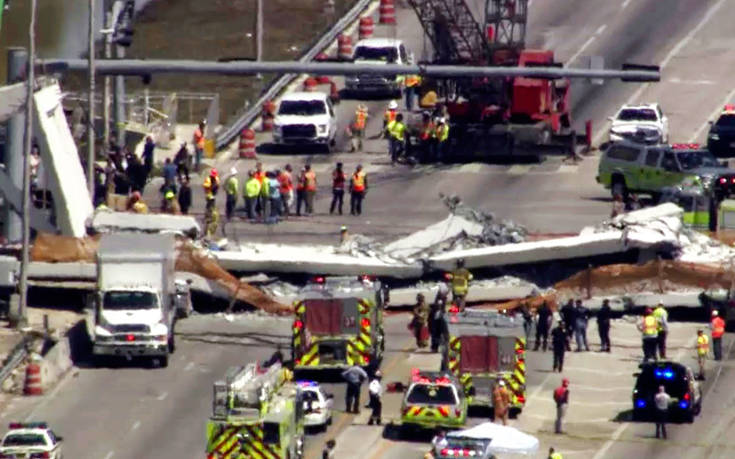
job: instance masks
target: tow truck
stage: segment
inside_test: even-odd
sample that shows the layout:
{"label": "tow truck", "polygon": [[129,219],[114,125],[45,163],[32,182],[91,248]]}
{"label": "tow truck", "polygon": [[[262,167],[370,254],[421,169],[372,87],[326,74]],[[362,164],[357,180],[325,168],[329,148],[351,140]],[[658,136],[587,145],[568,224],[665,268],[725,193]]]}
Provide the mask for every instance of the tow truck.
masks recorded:
{"label": "tow truck", "polygon": [[[409,384],[406,388],[401,407],[401,427],[405,430],[417,429],[458,428],[464,426],[466,422],[468,409],[468,403],[458,379],[451,372],[441,371],[429,371],[412,368]],[[405,389],[401,384],[398,389]]]}
{"label": "tow truck", "polygon": [[295,369],[326,369],[346,368],[353,365],[377,368],[383,356],[384,349],[383,308],[386,294],[380,283],[366,276],[352,277],[335,277],[316,277],[300,291],[295,305],[295,317],[292,328],[292,350]]}
{"label": "tow truck", "polygon": [[491,408],[493,404],[492,392],[498,381],[503,380],[510,391],[511,398],[510,413],[516,416],[524,408],[526,397],[526,366],[525,361],[526,345],[522,323],[514,317],[507,316],[495,311],[467,310],[461,312],[452,307],[444,319],[448,333],[442,347],[442,368],[448,370],[460,381],[470,406],[474,406]]}
{"label": "tow truck", "polygon": [[206,424],[206,459],[257,458],[302,458],[304,449],[304,402],[299,386],[292,381],[292,373],[277,363],[263,369],[258,362],[242,366],[232,367],[227,371],[223,380],[214,383],[213,412]]}

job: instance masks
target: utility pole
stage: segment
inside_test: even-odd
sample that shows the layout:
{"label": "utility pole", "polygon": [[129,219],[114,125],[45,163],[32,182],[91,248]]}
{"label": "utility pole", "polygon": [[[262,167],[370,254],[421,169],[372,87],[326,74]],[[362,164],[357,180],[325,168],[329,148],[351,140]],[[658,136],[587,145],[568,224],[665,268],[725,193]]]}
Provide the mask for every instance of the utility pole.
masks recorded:
{"label": "utility pole", "polygon": [[88,59],[89,64],[88,73],[89,82],[88,103],[88,115],[87,140],[88,144],[87,161],[87,178],[88,190],[92,199],[94,199],[94,171],[95,149],[95,47],[95,0],[89,0],[89,4]]}
{"label": "utility pole", "polygon": [[[7,139],[5,155],[6,170],[14,187],[19,190],[23,188],[24,164],[24,144],[25,112],[21,109],[11,117],[7,125]],[[8,48],[7,81],[9,85],[25,80],[28,67],[28,51],[23,48]],[[3,234],[8,241],[17,242],[22,240],[22,222],[21,209],[13,209],[6,200],[4,212],[4,223]]]}
{"label": "utility pole", "polygon": [[[125,111],[125,81],[123,75],[116,75],[114,81],[114,93],[115,125],[115,131],[117,135],[117,144],[121,149],[125,144],[125,124],[126,120]],[[124,8],[122,0],[115,0],[113,7],[113,28],[117,28]],[[125,48],[116,42],[115,49],[116,58],[121,59],[125,58]]]}
{"label": "utility pole", "polygon": [[31,15],[29,29],[29,59],[27,75],[27,89],[24,143],[22,202],[22,251],[20,271],[19,290],[20,295],[19,304],[19,315],[18,328],[24,328],[27,323],[27,306],[30,228],[29,224],[30,216],[30,159],[33,131],[33,101],[35,85],[35,73],[34,69],[35,57],[35,28],[37,4],[37,0],[31,0]]}
{"label": "utility pole", "polygon": [[[103,144],[105,149],[109,148],[110,136],[110,110],[111,84],[110,77],[107,75],[103,76],[104,82],[103,105]],[[112,35],[111,30],[114,26],[112,15],[110,9],[109,0],[103,0],[103,9],[105,21],[105,26],[106,32],[104,35],[105,42],[104,49],[104,53],[105,59],[111,59],[112,53]]]}

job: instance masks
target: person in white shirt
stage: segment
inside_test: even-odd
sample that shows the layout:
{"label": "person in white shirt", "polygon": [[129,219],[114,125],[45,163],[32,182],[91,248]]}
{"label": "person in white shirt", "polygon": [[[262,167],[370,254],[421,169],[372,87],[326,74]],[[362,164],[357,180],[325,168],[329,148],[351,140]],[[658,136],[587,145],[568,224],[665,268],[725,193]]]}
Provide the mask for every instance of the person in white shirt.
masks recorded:
{"label": "person in white shirt", "polygon": [[381,397],[383,389],[381,384],[382,374],[378,369],[374,375],[368,386],[370,400],[369,405],[372,410],[368,423],[369,426],[374,424],[381,425],[382,403]]}
{"label": "person in white shirt", "polygon": [[656,410],[656,438],[660,438],[661,435],[665,440],[667,437],[665,423],[667,419],[669,406],[672,398],[666,392],[664,386],[659,386],[658,391],[654,398],[654,402]]}

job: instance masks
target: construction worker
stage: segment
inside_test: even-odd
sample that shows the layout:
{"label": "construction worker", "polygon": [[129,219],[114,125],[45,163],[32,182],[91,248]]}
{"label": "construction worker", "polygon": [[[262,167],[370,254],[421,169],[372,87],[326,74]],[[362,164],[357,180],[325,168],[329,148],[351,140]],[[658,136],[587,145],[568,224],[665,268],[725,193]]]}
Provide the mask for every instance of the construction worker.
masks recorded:
{"label": "construction worker", "polygon": [[238,195],[239,186],[239,182],[237,176],[237,168],[231,167],[230,174],[225,181],[226,203],[226,218],[229,222],[233,216],[237,201]]}
{"label": "construction worker", "polygon": [[507,425],[507,421],[510,401],[510,395],[505,383],[502,379],[498,381],[493,390],[493,400],[494,420],[495,422],[502,421],[502,425]]}
{"label": "construction worker", "polygon": [[292,176],[292,169],[290,164],[286,164],[283,170],[278,174],[278,179],[280,186],[283,213],[286,218],[290,213],[290,209],[294,200],[294,194]]}
{"label": "construction worker", "polygon": [[537,319],[534,351],[538,351],[543,341],[543,348],[544,353],[547,349],[547,345],[549,333],[553,319],[553,313],[545,300],[542,305],[537,310]]}
{"label": "construction worker", "polygon": [[560,374],[563,370],[564,356],[568,346],[568,336],[564,326],[564,322],[560,320],[552,331],[551,336],[553,355],[553,362],[552,371],[558,371]]}
{"label": "construction worker", "polygon": [[435,130],[435,148],[434,159],[439,162],[442,162],[448,159],[449,133],[449,125],[447,119],[443,117],[438,118]]}
{"label": "construction worker", "polygon": [[314,212],[314,202],[318,184],[315,172],[311,170],[311,167],[308,163],[305,167],[304,177],[305,181],[305,185],[304,187],[305,191],[306,211],[307,215],[312,215]]}
{"label": "construction worker", "polygon": [[661,359],[666,359],[666,341],[668,329],[668,314],[662,302],[659,302],[653,313],[658,322],[658,334],[657,345],[659,357]]}
{"label": "construction worker", "polygon": [[421,162],[426,162],[431,159],[432,153],[435,148],[435,124],[432,119],[430,113],[424,112],[422,116],[422,127],[419,135],[421,154],[422,155]]}
{"label": "construction worker", "polygon": [[219,221],[219,215],[215,203],[215,199],[209,199],[206,204],[205,217],[205,237],[212,238],[216,233]]}
{"label": "construction worker", "polygon": [[368,109],[363,103],[359,103],[357,108],[354,122],[351,127],[351,145],[350,152],[360,151],[361,152],[363,148],[363,142],[368,116]]}
{"label": "construction worker", "polygon": [[362,214],[362,204],[368,189],[367,177],[363,170],[362,164],[358,164],[354,173],[352,174],[350,182],[350,199],[351,215],[357,216]]}
{"label": "construction worker", "polygon": [[271,207],[270,202],[270,182],[269,178],[264,171],[262,178],[258,178],[258,173],[256,170],[256,177],[259,180],[261,185],[260,190],[260,194],[258,198],[259,208],[260,215],[259,216],[261,220],[265,222],[269,219],[270,211]]}
{"label": "construction worker", "polygon": [[280,214],[281,203],[280,184],[277,179],[277,172],[271,171],[266,173],[266,180],[268,181],[269,199],[269,207],[270,211],[268,215],[266,215],[266,221],[272,223],[276,223]]}
{"label": "construction worker", "polygon": [[390,137],[389,140],[389,146],[391,161],[394,166],[397,161],[399,156],[405,152],[405,148],[406,136],[405,137],[406,126],[403,120],[403,114],[397,114],[395,119],[388,124],[388,129]]}
{"label": "construction worker", "polygon": [[243,189],[246,212],[248,219],[253,220],[256,218],[256,207],[258,199],[260,195],[261,187],[261,182],[256,178],[253,170],[248,171],[248,178]]}
{"label": "construction worker", "polygon": [[705,361],[707,357],[709,350],[709,340],[706,334],[704,334],[703,330],[699,329],[697,332],[697,340],[696,345],[697,353],[697,357],[699,369],[698,379],[703,380],[705,379]]}
{"label": "construction worker", "polygon": [[468,292],[469,282],[473,279],[473,275],[465,267],[465,260],[460,258],[456,263],[456,269],[450,273],[446,274],[447,279],[451,281],[453,297],[453,302],[458,306],[460,311],[464,311],[465,302],[465,298]]}
{"label": "construction worker", "polygon": [[176,196],[174,192],[169,189],[165,194],[164,199],[165,197],[163,212],[168,214],[175,215],[181,215],[181,209],[179,204],[176,199]]}
{"label": "construction worker", "polygon": [[305,167],[302,167],[300,171],[299,175],[297,179],[296,196],[296,215],[301,217],[301,209],[303,204],[305,204],[306,190],[305,192],[306,183],[306,179],[305,175],[306,171]]}
{"label": "construction worker", "polygon": [[597,314],[598,333],[599,333],[601,345],[600,352],[611,352],[610,345],[609,330],[610,332],[610,324],[612,313],[608,299],[604,299],[601,307]]}
{"label": "construction worker", "polygon": [[430,310],[429,306],[427,305],[423,294],[419,293],[416,297],[416,304],[413,309],[412,316],[411,327],[413,330],[417,348],[424,348],[428,346],[429,335],[428,326],[428,322]]}
{"label": "construction worker", "polygon": [[719,361],[722,359],[722,337],[724,334],[726,325],[724,320],[720,317],[717,310],[713,310],[711,315],[712,315],[711,323],[710,324],[712,340],[712,347],[714,356],[714,360]]}
{"label": "construction worker", "polygon": [[333,194],[329,212],[331,216],[335,210],[338,210],[339,214],[343,215],[343,205],[346,179],[346,175],[343,170],[343,163],[339,161],[336,165],[336,169],[332,173],[332,192]]}
{"label": "construction worker", "polygon": [[254,172],[254,177],[260,182],[261,186],[261,193],[258,198],[255,209],[257,215],[260,216],[264,214],[264,208],[267,202],[267,192],[264,197],[262,190],[264,181],[266,177],[262,162],[258,161],[256,164],[256,168]]}
{"label": "construction worker", "polygon": [[409,112],[413,110],[414,99],[418,96],[419,89],[421,84],[421,77],[418,75],[409,75],[405,77],[405,87],[404,91],[406,108]]}
{"label": "construction worker", "polygon": [[367,425],[373,425],[374,423],[381,426],[382,408],[382,383],[381,385],[382,373],[378,369],[374,375],[368,386],[369,394],[369,406],[372,411]]}
{"label": "construction worker", "polygon": [[198,126],[195,130],[193,136],[193,142],[195,149],[195,171],[199,172],[205,145],[205,130],[206,122],[207,121],[203,120],[199,122]]}
{"label": "construction worker", "polygon": [[562,428],[562,424],[567,408],[569,401],[569,381],[567,378],[563,378],[561,385],[554,390],[553,396],[556,406],[555,433],[559,434],[563,433]]}
{"label": "construction worker", "polygon": [[203,188],[205,193],[205,197],[207,201],[214,200],[220,185],[220,181],[217,169],[212,168],[209,175],[204,179],[203,184]]}
{"label": "construction worker", "polygon": [[382,137],[389,138],[388,124],[396,120],[398,106],[397,101],[393,100],[388,104],[388,109],[384,113]]}
{"label": "construction worker", "polygon": [[656,414],[655,413],[656,434],[656,438],[660,438],[661,435],[665,439],[667,438],[666,427],[665,425],[668,417],[669,405],[671,402],[671,397],[667,394],[663,385],[659,385],[657,394],[654,397],[654,402]]}
{"label": "construction worker", "polygon": [[546,459],[563,459],[563,457],[561,454],[561,453],[556,452],[554,448],[550,446],[548,458]]}
{"label": "construction worker", "polygon": [[148,207],[142,200],[141,193],[138,191],[134,191],[131,195],[128,201],[127,207],[128,211],[132,211],[133,213],[144,214],[148,214]]}
{"label": "construction worker", "polygon": [[656,360],[656,349],[658,341],[658,322],[650,308],[646,308],[644,316],[638,325],[638,329],[642,332],[642,345],[644,357],[643,358],[644,361],[650,360]]}

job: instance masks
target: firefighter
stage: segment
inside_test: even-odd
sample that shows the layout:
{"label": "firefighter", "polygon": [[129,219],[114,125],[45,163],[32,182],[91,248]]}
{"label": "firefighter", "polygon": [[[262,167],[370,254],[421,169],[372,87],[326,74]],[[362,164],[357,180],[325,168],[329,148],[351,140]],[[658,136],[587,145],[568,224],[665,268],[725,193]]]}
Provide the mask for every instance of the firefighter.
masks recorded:
{"label": "firefighter", "polygon": [[422,125],[419,137],[422,157],[421,162],[427,162],[432,159],[432,152],[435,148],[436,137],[435,136],[435,124],[433,121],[429,112],[424,112],[422,116]]}
{"label": "firefighter", "polygon": [[363,147],[363,142],[368,116],[368,109],[363,103],[359,103],[355,115],[355,119],[350,131],[351,133],[351,145],[350,152],[362,151]]}
{"label": "firefighter", "polygon": [[405,152],[406,141],[406,137],[405,133],[406,129],[406,125],[403,121],[403,115],[399,113],[396,115],[395,119],[389,123],[387,128],[389,133],[389,148],[392,165],[395,165],[399,156]]}
{"label": "firefighter", "polygon": [[429,330],[431,337],[431,351],[437,353],[445,331],[445,325],[444,318],[446,311],[446,302],[447,298],[446,294],[442,295],[441,290],[443,286],[445,292],[449,292],[445,284],[440,284],[440,289],[434,301],[431,306],[430,313]]}
{"label": "firefighter", "polygon": [[219,215],[215,203],[215,199],[208,199],[206,203],[205,218],[205,237],[209,238],[213,237],[216,233],[219,221]]}
{"label": "firefighter", "polygon": [[537,314],[536,335],[534,351],[538,351],[543,341],[543,348],[544,353],[547,349],[547,345],[549,333],[553,319],[553,313],[545,300],[539,309],[538,307]]}
{"label": "firefighter", "polygon": [[395,121],[397,113],[398,103],[394,100],[389,103],[388,109],[384,113],[383,126],[383,130],[381,134],[384,138],[389,138],[388,125],[393,121]]}
{"label": "firefighter", "polygon": [[659,302],[653,313],[654,316],[657,320],[658,324],[658,332],[657,345],[659,357],[661,359],[666,359],[666,342],[668,327],[668,314],[664,306],[663,302]]}
{"label": "firefighter", "polygon": [[702,329],[697,330],[697,340],[696,345],[697,353],[697,357],[699,369],[698,379],[703,380],[705,379],[705,361],[707,357],[709,350],[709,341],[708,337],[704,333]]}
{"label": "firefighter", "polygon": [[195,129],[193,136],[193,142],[195,149],[195,170],[199,172],[204,151],[205,143],[205,135],[206,119],[199,122],[197,129]]}
{"label": "firefighter", "polygon": [[710,324],[712,340],[712,347],[714,356],[714,360],[719,361],[722,359],[722,337],[725,331],[725,322],[719,315],[717,310],[713,310],[711,315],[712,315],[711,323]]}
{"label": "firefighter", "polygon": [[220,185],[220,181],[217,169],[212,168],[209,175],[204,179],[203,183],[203,187],[205,195],[207,201],[214,200]]}
{"label": "firefighter", "polygon": [[404,91],[406,108],[410,113],[413,109],[414,100],[418,94],[419,88],[421,84],[421,77],[418,75],[412,75],[414,74],[406,76],[405,81],[405,89]]}
{"label": "firefighter", "polygon": [[368,386],[370,400],[369,405],[372,411],[367,425],[373,425],[374,423],[381,426],[382,406],[382,383],[381,385],[382,373],[378,369],[374,375]]}
{"label": "firefighter", "polygon": [[468,292],[469,282],[473,279],[473,275],[465,267],[465,260],[460,258],[456,263],[456,269],[450,273],[449,272],[446,276],[451,282],[453,298],[453,302],[458,306],[460,311],[464,310],[466,296]]}
{"label": "firefighter", "polygon": [[550,448],[549,449],[549,454],[547,459],[563,459],[563,457],[561,454],[561,453],[556,452],[554,448],[552,447]]}
{"label": "firefighter", "polygon": [[650,359],[656,360],[656,350],[658,339],[658,322],[653,314],[652,310],[650,308],[646,308],[645,314],[638,327],[642,334],[642,346],[644,355],[643,360],[646,361]]}
{"label": "firefighter", "polygon": [[416,297],[416,304],[413,309],[413,317],[410,325],[414,333],[416,341],[417,348],[425,348],[428,344],[428,320],[430,311],[423,294],[419,293]]}
{"label": "firefighter", "polygon": [[435,160],[439,162],[445,161],[448,157],[449,153],[448,149],[449,143],[449,125],[447,119],[444,117],[439,117],[435,129]]}
{"label": "firefighter", "polygon": [[493,399],[494,419],[496,422],[501,421],[503,425],[507,425],[507,421],[510,402],[510,395],[503,380],[499,380],[493,390]]}
{"label": "firefighter", "polygon": [[127,208],[128,211],[132,211],[133,213],[144,214],[148,214],[148,207],[142,199],[140,191],[134,191],[131,195],[128,201]]}
{"label": "firefighter", "polygon": [[256,178],[253,170],[248,171],[248,172],[248,179],[245,183],[243,190],[246,212],[248,219],[253,220],[256,218],[256,210],[259,194],[260,196],[261,182]]}
{"label": "firefighter", "polygon": [[175,215],[181,215],[181,209],[179,204],[176,199],[176,196],[174,192],[169,189],[165,194],[165,200],[164,204],[163,213]]}

